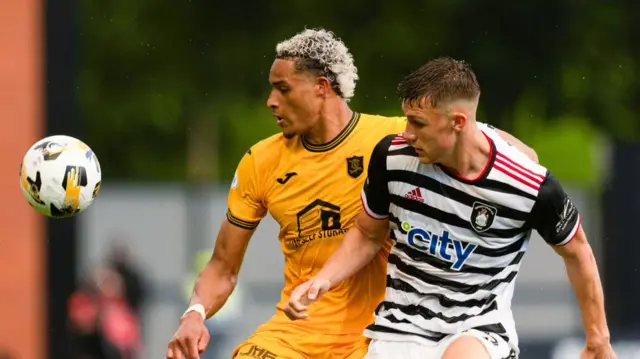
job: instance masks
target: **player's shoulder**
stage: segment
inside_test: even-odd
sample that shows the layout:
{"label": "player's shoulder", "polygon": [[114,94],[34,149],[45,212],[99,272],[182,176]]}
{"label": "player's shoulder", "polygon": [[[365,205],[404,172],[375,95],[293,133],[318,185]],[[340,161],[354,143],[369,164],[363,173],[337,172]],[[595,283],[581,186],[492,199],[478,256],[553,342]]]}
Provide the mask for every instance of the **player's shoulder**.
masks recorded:
{"label": "player's shoulder", "polygon": [[377,157],[394,157],[394,160],[398,160],[407,159],[404,157],[417,157],[417,154],[413,148],[408,143],[402,134],[389,134],[382,137],[374,147],[373,155]]}
{"label": "player's shoulder", "polygon": [[388,116],[372,114],[368,114],[360,113],[360,122],[361,126],[367,129],[367,131],[378,132],[383,135],[392,134],[397,134],[403,132],[406,124],[406,118],[403,116]]}
{"label": "player's shoulder", "polygon": [[360,113],[360,121],[361,121],[372,126],[383,125],[391,126],[396,127],[400,127],[404,128],[407,119],[403,116],[390,116],[374,114],[364,113]]}
{"label": "player's shoulder", "polygon": [[251,146],[251,149],[257,151],[273,150],[274,149],[281,148],[286,142],[286,140],[282,133],[278,133],[262,139]]}
{"label": "player's shoulder", "polygon": [[546,181],[550,171],[544,166],[532,160],[525,154],[503,139],[498,135],[492,137],[489,133],[485,132],[492,140],[495,146],[495,154],[494,167],[499,173],[503,174],[502,179],[503,182],[508,182],[515,187],[519,187],[536,196],[543,183]]}
{"label": "player's shoulder", "polygon": [[540,164],[530,159],[527,155],[505,140],[501,137],[493,126],[483,123],[479,123],[479,126],[483,133],[493,141],[495,145],[496,155],[496,160],[499,162],[504,162],[524,168],[534,173],[541,175],[546,175],[547,171],[547,168]]}
{"label": "player's shoulder", "polygon": [[499,138],[493,142],[496,144],[496,160],[500,162],[516,165],[534,173],[540,175],[545,176],[548,171],[546,167],[534,161],[514,146]]}
{"label": "player's shoulder", "polygon": [[281,133],[278,133],[261,140],[252,145],[247,151],[246,156],[251,156],[256,167],[260,168],[274,164],[277,164],[282,153],[288,147],[290,140],[286,139]]}

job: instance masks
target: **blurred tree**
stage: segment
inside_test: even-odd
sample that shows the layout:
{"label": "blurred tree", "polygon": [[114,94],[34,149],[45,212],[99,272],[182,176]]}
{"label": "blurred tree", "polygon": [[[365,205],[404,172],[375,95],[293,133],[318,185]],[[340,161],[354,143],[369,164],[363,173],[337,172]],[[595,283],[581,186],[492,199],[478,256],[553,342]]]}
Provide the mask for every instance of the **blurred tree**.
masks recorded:
{"label": "blurred tree", "polygon": [[[558,132],[556,141],[544,141],[558,131],[593,133],[592,125],[616,138],[640,139],[640,123],[634,114],[640,109],[638,71],[639,45],[631,39],[640,29],[631,16],[640,10],[640,5],[631,1],[610,3],[580,2],[574,0],[510,2],[503,0],[489,3],[458,0],[432,3],[415,0],[391,3],[382,0],[315,3],[287,0],[275,4],[245,0],[230,2],[196,0],[178,3],[137,0],[83,1],[81,11],[82,62],[78,92],[88,131],[88,140],[103,163],[106,177],[145,180],[179,180],[189,178],[207,181],[231,178],[238,160],[253,142],[278,131],[264,103],[269,89],[267,79],[276,43],[307,27],[324,27],[337,33],[352,50],[361,76],[352,105],[357,111],[387,114],[401,114],[394,90],[401,77],[430,58],[447,55],[468,60],[478,74],[483,91],[480,118],[534,142],[548,167],[561,170],[562,176],[578,182],[593,176],[588,156],[592,135],[563,136]],[[586,154],[583,161],[550,155],[564,146]]]}

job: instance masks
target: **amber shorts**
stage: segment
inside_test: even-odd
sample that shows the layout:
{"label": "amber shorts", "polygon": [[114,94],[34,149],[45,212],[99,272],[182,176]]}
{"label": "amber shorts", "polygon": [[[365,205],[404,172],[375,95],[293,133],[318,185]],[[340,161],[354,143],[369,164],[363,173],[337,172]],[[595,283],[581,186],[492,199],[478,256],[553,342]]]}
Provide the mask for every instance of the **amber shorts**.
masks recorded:
{"label": "amber shorts", "polygon": [[232,358],[237,359],[331,359],[363,359],[367,353],[369,339],[358,335],[318,335],[282,333],[265,331],[253,335],[235,349]]}

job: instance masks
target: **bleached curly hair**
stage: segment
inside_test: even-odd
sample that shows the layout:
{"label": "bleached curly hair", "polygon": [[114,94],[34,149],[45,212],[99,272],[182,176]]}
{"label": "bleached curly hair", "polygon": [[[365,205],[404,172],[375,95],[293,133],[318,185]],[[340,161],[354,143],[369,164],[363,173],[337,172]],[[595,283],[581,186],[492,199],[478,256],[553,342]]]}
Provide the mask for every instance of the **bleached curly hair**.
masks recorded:
{"label": "bleached curly hair", "polygon": [[288,39],[276,44],[276,58],[283,59],[296,59],[296,68],[300,71],[310,71],[315,73],[319,76],[324,76],[328,78],[336,94],[348,102],[353,96],[358,78],[357,69],[354,63],[353,57],[344,43],[331,32],[323,29],[305,29],[305,30]]}

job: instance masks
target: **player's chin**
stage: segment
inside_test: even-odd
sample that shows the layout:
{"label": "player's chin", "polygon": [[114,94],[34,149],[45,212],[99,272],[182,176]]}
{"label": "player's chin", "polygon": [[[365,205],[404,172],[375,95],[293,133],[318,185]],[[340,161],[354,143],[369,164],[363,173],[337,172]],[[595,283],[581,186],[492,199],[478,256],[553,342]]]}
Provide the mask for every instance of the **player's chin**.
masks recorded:
{"label": "player's chin", "polygon": [[290,139],[294,138],[297,134],[296,132],[291,130],[285,129],[282,130],[283,137],[287,138],[285,139]]}
{"label": "player's chin", "polygon": [[425,164],[433,164],[434,162],[434,160],[426,155],[427,154],[422,153],[420,154],[419,154],[418,158],[420,162],[420,163]]}

